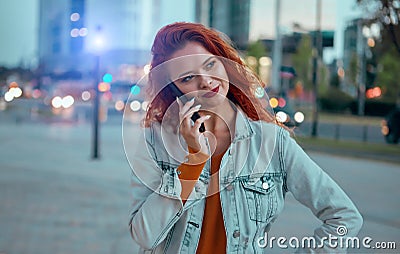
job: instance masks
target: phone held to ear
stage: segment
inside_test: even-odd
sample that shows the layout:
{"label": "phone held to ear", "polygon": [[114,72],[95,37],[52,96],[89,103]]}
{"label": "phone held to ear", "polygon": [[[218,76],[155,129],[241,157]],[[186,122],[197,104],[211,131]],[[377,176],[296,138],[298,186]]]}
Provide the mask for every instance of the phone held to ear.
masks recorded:
{"label": "phone held to ear", "polygon": [[[171,89],[173,94],[184,103],[187,103],[188,101],[188,99],[180,89],[179,89],[173,82],[169,85]],[[191,116],[191,120],[194,122],[198,119],[200,118],[200,114],[197,112],[196,112]],[[201,133],[205,132],[205,128],[204,123],[201,123],[199,130]]]}

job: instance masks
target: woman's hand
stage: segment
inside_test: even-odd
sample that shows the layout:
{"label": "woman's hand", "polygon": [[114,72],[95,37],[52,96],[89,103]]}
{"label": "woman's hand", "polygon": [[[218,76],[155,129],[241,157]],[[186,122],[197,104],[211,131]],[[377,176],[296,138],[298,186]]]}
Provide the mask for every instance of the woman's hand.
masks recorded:
{"label": "woman's hand", "polygon": [[206,115],[199,118],[193,123],[191,117],[194,113],[199,111],[201,104],[193,107],[194,103],[194,98],[186,103],[184,105],[177,97],[177,102],[179,106],[179,113],[180,125],[179,129],[181,134],[185,140],[188,146],[196,152],[201,152],[205,154],[209,155],[210,151],[208,151],[204,134],[199,131],[199,129],[202,123],[207,120],[212,116]]}

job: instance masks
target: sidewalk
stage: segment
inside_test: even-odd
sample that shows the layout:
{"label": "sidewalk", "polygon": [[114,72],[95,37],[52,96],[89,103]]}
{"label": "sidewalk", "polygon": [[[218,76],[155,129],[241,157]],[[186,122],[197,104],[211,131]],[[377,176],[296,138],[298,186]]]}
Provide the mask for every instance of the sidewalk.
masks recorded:
{"label": "sidewalk", "polygon": [[[89,124],[76,125],[66,124],[20,124],[0,122],[0,204],[0,254],[68,254],[72,253],[93,254],[135,253],[128,229],[130,198],[129,185],[130,169],[123,150],[121,133],[121,125],[115,124],[102,126],[100,130],[100,160],[91,160],[91,129]],[[374,164],[369,162],[359,166],[349,166],[354,161],[330,156],[318,156],[323,165],[332,165],[330,173],[340,180],[342,185],[360,206],[370,222],[365,222],[365,234],[372,233],[378,239],[390,239],[399,235],[398,203],[392,200],[398,198],[387,194],[389,189],[394,188],[398,173],[397,166],[387,165],[385,172],[395,172],[381,177],[387,182],[370,186],[372,197],[379,206],[374,205],[361,186],[365,186],[380,173],[374,168],[366,170],[366,164]],[[284,212],[280,216],[271,232],[275,235],[300,235],[313,232],[309,229],[318,226],[320,222],[316,220],[308,209],[298,203],[291,195],[287,195]],[[290,253],[294,250],[274,249],[269,253]],[[354,175],[343,175],[342,171],[351,172],[345,166],[355,170]],[[137,132],[137,127],[128,130],[132,133]],[[331,161],[341,161],[343,165],[337,165]],[[358,184],[352,179],[360,179]],[[361,250],[354,252],[365,252]]]}
{"label": "sidewalk", "polygon": [[89,126],[46,126],[42,124],[17,125],[0,123],[0,173],[0,203],[0,253],[13,254],[27,253],[31,254],[78,253],[132,253],[132,241],[128,232],[129,196],[129,182],[130,168],[125,158],[121,141],[121,126],[101,128],[101,160],[96,161],[90,160],[90,149],[91,135]]}
{"label": "sidewalk", "polygon": [[327,154],[347,157],[380,161],[394,163],[400,165],[400,145],[380,144],[375,144],[371,143],[341,140],[338,141],[330,139],[322,138],[318,138],[314,139],[309,137],[297,137],[297,142],[307,151],[318,152]]}

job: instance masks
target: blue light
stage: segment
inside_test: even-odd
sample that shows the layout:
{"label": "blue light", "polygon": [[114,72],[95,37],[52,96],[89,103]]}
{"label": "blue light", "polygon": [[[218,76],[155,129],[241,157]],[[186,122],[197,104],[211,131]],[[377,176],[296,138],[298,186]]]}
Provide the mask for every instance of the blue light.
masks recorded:
{"label": "blue light", "polygon": [[140,93],[141,89],[139,86],[135,85],[131,87],[131,94],[134,95],[138,95]]}
{"label": "blue light", "polygon": [[107,73],[103,76],[103,82],[110,83],[111,83],[113,78],[111,74]]}

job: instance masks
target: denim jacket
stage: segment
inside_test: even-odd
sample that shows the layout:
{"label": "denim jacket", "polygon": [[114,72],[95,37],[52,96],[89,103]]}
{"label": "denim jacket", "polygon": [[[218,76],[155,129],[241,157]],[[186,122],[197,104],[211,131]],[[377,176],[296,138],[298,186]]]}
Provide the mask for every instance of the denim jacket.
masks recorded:
{"label": "denim jacket", "polygon": [[[236,119],[235,134],[233,141],[223,156],[219,172],[220,197],[227,242],[226,253],[263,253],[267,251],[259,246],[258,239],[263,237],[282,210],[284,205],[285,194],[290,191],[297,200],[310,209],[315,216],[322,222],[321,226],[315,229],[314,236],[316,240],[325,240],[328,235],[338,236],[337,228],[344,225],[347,229],[347,236],[355,236],[361,228],[362,218],[355,206],[342,189],[314,162],[308,156],[290,136],[289,132],[274,124],[251,120],[238,110]],[[133,170],[131,179],[132,203],[129,226],[138,253],[195,253],[200,236],[210,169],[210,160],[207,160],[199,179],[185,204],[180,198],[181,184],[176,170],[187,154],[184,141],[174,132],[157,123],[145,129],[138,143],[125,144],[128,159]],[[316,251],[326,252],[330,250],[322,248]],[[130,153],[130,148],[135,149],[135,153]],[[315,252],[310,249],[306,251]]]}

